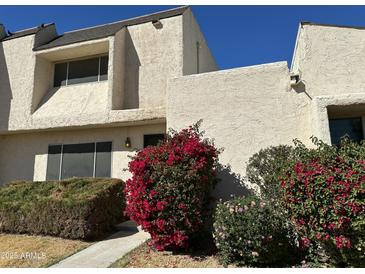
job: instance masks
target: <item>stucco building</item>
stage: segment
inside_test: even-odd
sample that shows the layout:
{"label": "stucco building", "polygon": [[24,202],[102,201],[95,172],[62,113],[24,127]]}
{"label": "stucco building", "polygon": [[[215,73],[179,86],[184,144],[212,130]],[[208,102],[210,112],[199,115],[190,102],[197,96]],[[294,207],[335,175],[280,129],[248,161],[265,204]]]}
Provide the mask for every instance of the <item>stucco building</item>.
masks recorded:
{"label": "stucco building", "polygon": [[308,144],[310,136],[314,135],[329,143],[338,141],[339,136],[347,132],[355,139],[362,139],[364,126],[365,82],[362,76],[365,66],[364,44],[365,40],[365,29],[307,23],[300,23],[291,69],[283,62],[224,70],[219,70],[189,6],[104,25],[58,34],[53,23],[8,34],[0,24],[0,184],[15,180],[31,180],[62,179],[74,176],[87,176],[128,178],[127,164],[133,152],[155,142],[170,128],[180,129],[202,119],[206,136],[214,138],[218,147],[224,148],[220,162],[228,167],[221,171],[222,181],[216,191],[222,198],[244,190],[240,185],[248,158],[260,149],[271,145],[288,144],[296,137]]}

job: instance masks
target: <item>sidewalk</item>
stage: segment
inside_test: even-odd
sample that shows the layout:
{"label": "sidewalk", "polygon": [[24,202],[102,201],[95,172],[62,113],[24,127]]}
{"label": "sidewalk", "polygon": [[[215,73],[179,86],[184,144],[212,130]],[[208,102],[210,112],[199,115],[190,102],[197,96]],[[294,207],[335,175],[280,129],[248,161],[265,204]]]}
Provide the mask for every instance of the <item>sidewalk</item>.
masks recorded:
{"label": "sidewalk", "polygon": [[132,221],[128,221],[117,226],[120,230],[105,240],[98,242],[83,250],[67,258],[52,266],[52,268],[106,268],[132,250],[144,242],[150,237],[148,233],[139,230]]}

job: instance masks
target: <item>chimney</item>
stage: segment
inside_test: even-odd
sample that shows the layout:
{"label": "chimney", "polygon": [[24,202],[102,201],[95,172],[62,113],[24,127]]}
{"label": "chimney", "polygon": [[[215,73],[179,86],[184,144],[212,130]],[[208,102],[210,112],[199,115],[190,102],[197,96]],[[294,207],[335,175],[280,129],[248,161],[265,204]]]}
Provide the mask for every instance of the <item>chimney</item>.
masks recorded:
{"label": "chimney", "polygon": [[7,36],[6,33],[4,25],[0,23],[0,41]]}

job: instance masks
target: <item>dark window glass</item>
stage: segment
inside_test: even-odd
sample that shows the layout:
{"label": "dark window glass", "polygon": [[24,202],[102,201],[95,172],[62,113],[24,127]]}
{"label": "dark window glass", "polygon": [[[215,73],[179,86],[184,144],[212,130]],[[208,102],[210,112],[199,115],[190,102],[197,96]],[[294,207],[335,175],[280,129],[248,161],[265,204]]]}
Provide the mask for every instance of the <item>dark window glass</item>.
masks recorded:
{"label": "dark window glass", "polygon": [[67,63],[63,63],[59,64],[55,64],[54,81],[54,87],[64,86],[66,85],[67,71]]}
{"label": "dark window glass", "polygon": [[61,152],[62,146],[60,145],[50,145],[48,149],[48,156],[47,169],[46,180],[59,180],[59,175],[61,156]]}
{"label": "dark window glass", "polygon": [[63,148],[62,167],[62,171],[61,178],[65,179],[73,177],[93,177],[94,165],[94,159],[95,143],[87,143],[85,144],[64,145]]}
{"label": "dark window glass", "polygon": [[150,146],[154,146],[158,144],[158,142],[163,140],[165,135],[163,134],[151,134],[147,135],[144,135],[144,147]]}
{"label": "dark window glass", "polygon": [[109,79],[108,78],[108,56],[104,56],[100,58],[100,81],[105,80]]}
{"label": "dark window glass", "polygon": [[101,143],[97,143],[96,146],[96,162],[95,177],[111,177],[111,159],[112,143],[110,142],[103,142]]}
{"label": "dark window glass", "polygon": [[93,82],[98,81],[99,63],[99,58],[97,57],[98,58],[89,59],[85,60],[73,61],[69,63],[69,67],[68,82],[67,80],[68,85],[76,84],[80,83]]}
{"label": "dark window glass", "polygon": [[363,131],[362,122],[361,118],[348,118],[344,119],[330,119],[329,121],[331,140],[332,144],[336,144],[336,145],[340,143],[341,137],[344,137],[346,134],[351,140],[359,142],[364,139],[363,138]]}

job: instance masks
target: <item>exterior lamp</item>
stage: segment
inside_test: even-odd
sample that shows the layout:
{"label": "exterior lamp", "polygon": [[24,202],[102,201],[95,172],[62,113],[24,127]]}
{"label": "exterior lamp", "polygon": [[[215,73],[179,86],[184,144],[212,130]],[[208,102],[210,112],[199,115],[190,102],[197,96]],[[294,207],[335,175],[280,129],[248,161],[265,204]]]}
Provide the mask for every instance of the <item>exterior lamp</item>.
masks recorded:
{"label": "exterior lamp", "polygon": [[126,148],[130,148],[131,146],[131,141],[129,137],[127,137],[125,141],[125,146]]}

